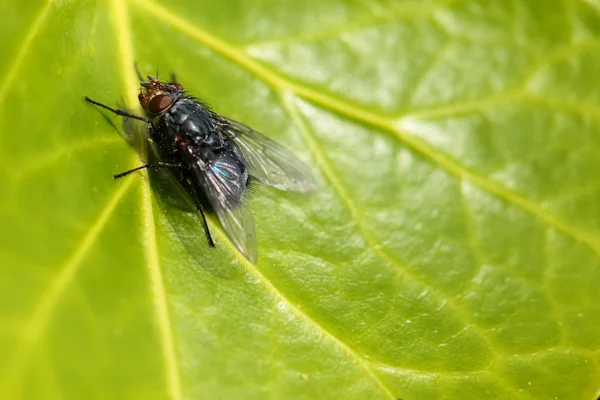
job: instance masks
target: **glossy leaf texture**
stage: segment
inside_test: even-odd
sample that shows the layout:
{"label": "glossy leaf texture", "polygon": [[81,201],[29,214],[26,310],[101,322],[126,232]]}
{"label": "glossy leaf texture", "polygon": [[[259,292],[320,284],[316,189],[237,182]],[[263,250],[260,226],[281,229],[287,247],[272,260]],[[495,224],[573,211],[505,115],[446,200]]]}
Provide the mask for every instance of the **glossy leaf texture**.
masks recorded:
{"label": "glossy leaf texture", "polygon": [[[43,399],[120,398],[161,399],[235,398],[256,399],[596,399],[600,391],[600,4],[594,0],[308,0],[199,0],[26,1],[0,4],[0,77],[0,377],[3,398]],[[119,119],[83,103],[83,95],[113,105],[136,107],[137,82],[132,65],[136,60],[144,73],[175,74],[182,85],[226,116],[240,120],[288,147],[311,167],[321,187],[313,196],[258,187],[252,198],[260,256],[255,266],[234,251],[213,214],[209,217],[218,248],[207,248],[198,216],[178,203],[168,180],[142,172],[114,182],[110,175],[140,164],[140,157],[119,134],[126,130]]]}

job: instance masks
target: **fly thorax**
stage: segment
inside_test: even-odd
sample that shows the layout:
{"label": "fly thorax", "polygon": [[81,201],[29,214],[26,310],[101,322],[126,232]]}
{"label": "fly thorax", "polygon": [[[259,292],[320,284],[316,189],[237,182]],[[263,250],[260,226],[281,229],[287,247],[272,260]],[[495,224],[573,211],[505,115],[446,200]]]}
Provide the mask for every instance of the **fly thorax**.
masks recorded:
{"label": "fly thorax", "polygon": [[185,133],[189,135],[195,142],[197,142],[204,139],[205,135],[201,128],[193,119],[188,117],[180,126],[180,131]]}

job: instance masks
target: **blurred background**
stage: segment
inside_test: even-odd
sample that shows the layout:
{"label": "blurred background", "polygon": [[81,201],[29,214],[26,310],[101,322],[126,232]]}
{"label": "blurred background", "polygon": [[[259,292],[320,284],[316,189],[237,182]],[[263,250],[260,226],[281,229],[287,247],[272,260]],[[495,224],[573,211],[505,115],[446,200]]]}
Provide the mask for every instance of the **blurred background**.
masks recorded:
{"label": "blurred background", "polygon": [[[442,399],[592,399],[600,395],[600,178],[600,75],[600,2],[585,0],[365,0],[89,1],[27,0],[0,4],[0,230],[0,389],[4,399],[132,398],[149,399],[247,398]],[[173,71],[181,84],[220,113],[243,122],[285,145],[308,164],[320,183],[320,191],[308,196],[258,186],[252,199],[260,255],[257,265],[247,262],[228,241],[214,215],[208,217],[218,248],[208,249],[198,216],[172,203],[172,187],[142,172],[117,181],[111,175],[139,165],[143,155],[123,139],[123,120],[85,104],[83,97],[136,110],[139,85],[133,66],[136,60],[144,74],[157,72],[166,79]]]}

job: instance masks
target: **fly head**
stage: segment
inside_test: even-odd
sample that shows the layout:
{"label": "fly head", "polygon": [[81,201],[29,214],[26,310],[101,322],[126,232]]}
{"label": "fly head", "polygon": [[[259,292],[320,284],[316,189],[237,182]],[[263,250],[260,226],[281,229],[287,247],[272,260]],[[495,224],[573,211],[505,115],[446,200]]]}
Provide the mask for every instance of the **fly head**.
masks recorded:
{"label": "fly head", "polygon": [[141,87],[142,87],[138,96],[139,102],[146,113],[149,117],[154,118],[167,111],[184,92],[182,85],[176,82],[172,82],[168,83],[160,81],[151,75],[148,75],[148,80],[140,83]]}

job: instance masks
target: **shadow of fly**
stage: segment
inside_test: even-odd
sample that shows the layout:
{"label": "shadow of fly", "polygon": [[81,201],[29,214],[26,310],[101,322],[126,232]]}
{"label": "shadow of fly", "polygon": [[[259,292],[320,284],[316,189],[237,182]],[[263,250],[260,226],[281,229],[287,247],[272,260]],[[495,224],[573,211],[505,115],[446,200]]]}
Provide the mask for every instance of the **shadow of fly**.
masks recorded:
{"label": "shadow of fly", "polygon": [[114,175],[118,179],[141,169],[168,168],[184,189],[191,197],[201,215],[204,229],[210,248],[215,246],[206,218],[201,198],[206,199],[214,210],[224,230],[235,247],[251,262],[256,262],[258,255],[253,218],[247,199],[249,183],[255,180],[282,190],[308,192],[316,189],[317,185],[309,169],[287,149],[262,134],[243,124],[218,114],[201,101],[188,94],[173,76],[171,82],[163,82],[149,74],[145,81],[138,72],[141,88],[138,98],[146,116],[139,116],[126,111],[115,109],[86,97],[86,101],[120,116],[142,121],[147,124],[147,137],[154,147],[159,161],[155,163],[145,163],[136,168]]}

